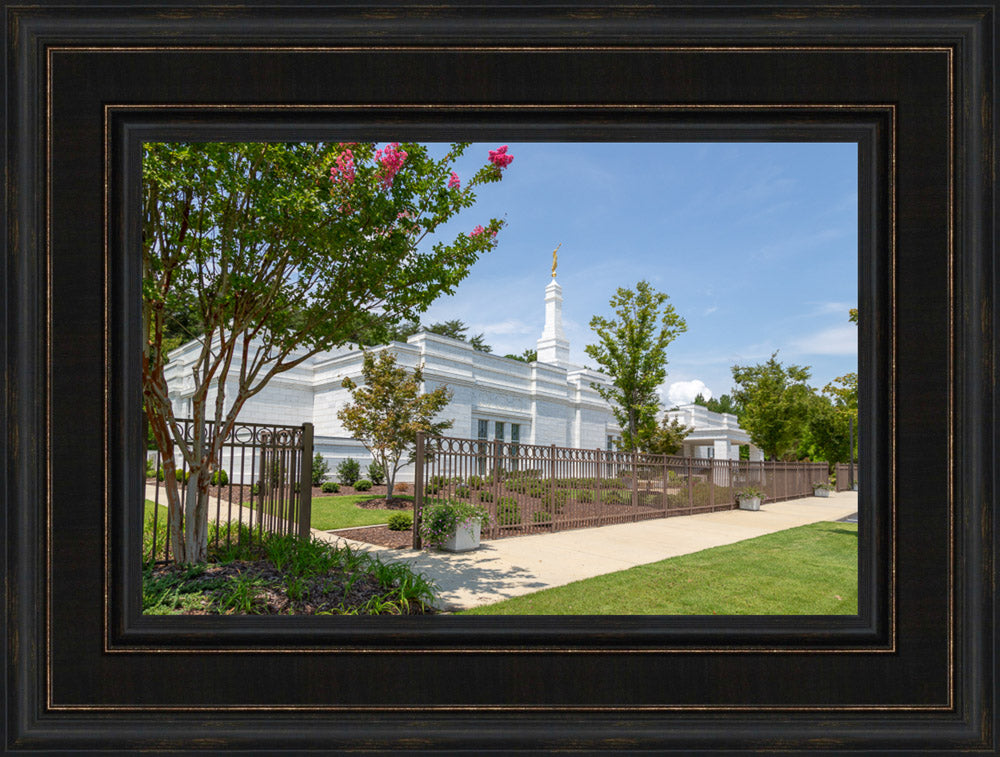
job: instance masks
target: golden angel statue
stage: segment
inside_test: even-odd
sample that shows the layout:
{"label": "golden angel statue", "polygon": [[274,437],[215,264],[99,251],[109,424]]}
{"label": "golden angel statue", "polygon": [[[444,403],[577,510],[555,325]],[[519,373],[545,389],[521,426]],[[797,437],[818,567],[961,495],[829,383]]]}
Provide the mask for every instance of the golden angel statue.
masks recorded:
{"label": "golden angel statue", "polygon": [[557,254],[558,250],[561,246],[561,242],[553,252],[552,265],[552,269],[551,271],[553,279],[556,277],[557,259]]}

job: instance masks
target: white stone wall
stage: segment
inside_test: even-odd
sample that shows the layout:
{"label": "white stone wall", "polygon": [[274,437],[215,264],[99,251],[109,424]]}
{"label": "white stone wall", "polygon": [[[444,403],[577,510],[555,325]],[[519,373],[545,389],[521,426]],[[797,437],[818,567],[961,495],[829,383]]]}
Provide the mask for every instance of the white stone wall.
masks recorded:
{"label": "white stone wall", "polygon": [[[453,420],[447,436],[477,438],[479,420],[490,421],[488,439],[494,439],[494,422],[504,422],[504,439],[510,441],[510,424],[519,423],[521,443],[606,450],[608,435],[620,439],[621,433],[611,409],[591,384],[609,384],[608,376],[579,366],[562,366],[536,362],[530,364],[475,350],[468,343],[424,332],[410,337],[407,344],[396,342],[376,350],[390,349],[397,355],[397,363],[411,370],[421,363],[424,367],[424,392],[445,385],[453,393],[450,403],[438,418]],[[349,392],[341,387],[345,376],[360,384],[363,352],[346,348],[314,356],[289,372],[274,377],[260,393],[248,401],[240,415],[240,421],[294,425],[313,422],[316,448],[334,469],[341,460],[354,456],[366,469],[371,457],[361,444],[351,438],[336,413],[352,400]],[[749,438],[738,425],[734,416],[717,414],[690,404],[668,414],[695,428],[684,453],[706,458],[711,448],[717,457],[738,455],[738,444],[749,444]],[[167,378],[176,407],[184,407],[194,389],[189,369],[200,348],[192,343],[172,353]],[[412,480],[412,470],[402,472],[400,480]],[[235,383],[227,390],[234,395]]]}

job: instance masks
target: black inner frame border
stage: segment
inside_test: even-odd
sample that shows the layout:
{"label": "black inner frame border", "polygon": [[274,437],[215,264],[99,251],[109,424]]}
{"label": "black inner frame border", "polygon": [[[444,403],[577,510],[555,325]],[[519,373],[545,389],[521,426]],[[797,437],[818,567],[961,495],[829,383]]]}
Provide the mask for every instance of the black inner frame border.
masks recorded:
{"label": "black inner frame border", "polygon": [[894,413],[890,388],[876,386],[876,375],[891,375],[894,346],[890,339],[893,290],[890,283],[894,253],[895,107],[890,105],[818,105],[602,106],[415,106],[411,108],[363,106],[106,106],[108,308],[109,412],[129,417],[136,439],[141,437],[141,421],[123,396],[138,395],[138,333],[113,314],[136,312],[137,270],[126,250],[137,249],[142,141],[223,141],[344,139],[404,137],[424,142],[468,138],[540,141],[854,141],[859,147],[859,308],[880,314],[861,327],[859,361],[864,437],[873,442],[861,448],[862,489],[858,500],[882,504],[863,508],[859,524],[859,616],[618,617],[414,618],[341,618],[263,618],[143,617],[134,603],[139,595],[137,541],[142,519],[137,510],[129,519],[116,493],[129,486],[141,491],[114,462],[137,456],[110,435],[108,482],[115,482],[105,501],[108,555],[105,651],[110,652],[508,652],[747,652],[894,652],[895,644],[894,501],[886,490],[875,496],[873,480],[884,488],[894,481],[893,439]]}

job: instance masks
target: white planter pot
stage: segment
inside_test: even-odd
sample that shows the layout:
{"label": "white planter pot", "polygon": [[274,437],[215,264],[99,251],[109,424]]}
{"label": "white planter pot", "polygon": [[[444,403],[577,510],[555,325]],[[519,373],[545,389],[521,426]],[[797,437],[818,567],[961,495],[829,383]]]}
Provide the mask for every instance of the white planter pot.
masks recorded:
{"label": "white planter pot", "polygon": [[476,549],[480,546],[481,526],[479,520],[460,525],[452,536],[441,544],[441,549],[451,552],[462,552]]}
{"label": "white planter pot", "polygon": [[826,489],[818,488],[814,490],[814,496],[819,497],[830,497],[830,490]]}
{"label": "white planter pot", "polygon": [[740,509],[756,511],[760,510],[761,500],[759,497],[752,497],[750,498],[741,498],[738,500]]}

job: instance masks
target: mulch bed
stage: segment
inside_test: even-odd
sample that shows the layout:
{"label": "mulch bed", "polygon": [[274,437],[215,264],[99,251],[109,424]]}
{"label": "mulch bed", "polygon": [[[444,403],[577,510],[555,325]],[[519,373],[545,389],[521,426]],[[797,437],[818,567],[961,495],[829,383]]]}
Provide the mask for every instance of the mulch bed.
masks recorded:
{"label": "mulch bed", "polygon": [[379,546],[402,549],[408,549],[412,547],[412,528],[404,531],[392,531],[386,526],[373,526],[369,527],[336,530],[329,533],[349,539]]}
{"label": "mulch bed", "polygon": [[[289,599],[285,589],[287,575],[266,561],[235,561],[227,564],[209,564],[202,575],[185,580],[186,587],[195,587],[201,583],[207,588],[218,584],[220,579],[233,579],[239,576],[248,576],[262,585],[256,588],[253,610],[255,614],[283,614],[310,615],[322,612],[331,612],[340,607],[362,607],[372,597],[384,595],[385,590],[374,577],[365,575],[352,582],[346,581],[345,574],[333,572],[304,579],[302,598],[298,600]],[[207,593],[208,599],[203,607],[185,610],[184,615],[233,614],[233,610],[222,609],[214,603],[222,591],[214,589]],[[170,564],[153,568],[153,577],[184,573],[189,567]],[[435,613],[434,608],[412,603],[409,610],[411,614]]]}

